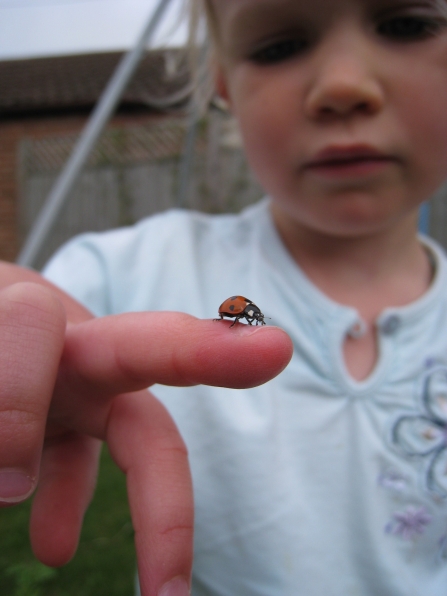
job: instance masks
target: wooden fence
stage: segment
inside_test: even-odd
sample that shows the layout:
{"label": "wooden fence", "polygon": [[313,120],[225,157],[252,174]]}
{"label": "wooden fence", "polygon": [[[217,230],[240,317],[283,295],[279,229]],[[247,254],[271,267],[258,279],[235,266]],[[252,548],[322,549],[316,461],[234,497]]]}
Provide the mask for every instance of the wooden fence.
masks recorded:
{"label": "wooden fence", "polygon": [[[175,118],[148,125],[110,130],[104,133],[89,159],[42,250],[37,263],[39,268],[59,246],[74,235],[87,231],[98,231],[131,224],[144,217],[165,210],[178,207],[215,213],[238,211],[245,206],[258,200],[263,194],[248,167],[231,118],[219,111],[213,110],[197,125],[191,165],[186,187],[181,193],[180,184],[187,129],[187,120]],[[20,230],[22,241],[28,233],[77,139],[75,135],[23,141],[20,150]]]}

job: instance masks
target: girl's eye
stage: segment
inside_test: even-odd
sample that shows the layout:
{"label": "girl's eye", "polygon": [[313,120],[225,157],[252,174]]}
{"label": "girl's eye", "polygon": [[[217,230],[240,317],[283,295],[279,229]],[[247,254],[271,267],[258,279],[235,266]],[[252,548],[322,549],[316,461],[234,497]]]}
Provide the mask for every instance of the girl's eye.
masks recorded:
{"label": "girl's eye", "polygon": [[377,29],[379,34],[393,40],[400,41],[411,41],[423,39],[435,35],[442,28],[442,23],[438,20],[414,16],[401,16],[388,19],[380,24]]}
{"label": "girl's eye", "polygon": [[307,46],[306,41],[289,39],[271,43],[257,50],[251,54],[250,59],[257,64],[266,65],[273,64],[288,60],[297,54],[303,52]]}

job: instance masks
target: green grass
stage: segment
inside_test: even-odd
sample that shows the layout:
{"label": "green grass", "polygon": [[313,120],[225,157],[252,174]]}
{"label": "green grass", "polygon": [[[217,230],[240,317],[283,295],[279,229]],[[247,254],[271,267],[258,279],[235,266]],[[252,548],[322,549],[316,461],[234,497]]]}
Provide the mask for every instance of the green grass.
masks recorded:
{"label": "green grass", "polygon": [[29,546],[28,527],[30,504],[26,503],[19,506],[0,510],[0,595],[5,596],[132,596],[135,572],[135,555],[133,543],[133,533],[126,496],[125,478],[112,461],[105,448],[102,454],[101,468],[97,490],[93,501],[86,515],[78,551],[73,560],[61,569],[50,569],[36,561]]}

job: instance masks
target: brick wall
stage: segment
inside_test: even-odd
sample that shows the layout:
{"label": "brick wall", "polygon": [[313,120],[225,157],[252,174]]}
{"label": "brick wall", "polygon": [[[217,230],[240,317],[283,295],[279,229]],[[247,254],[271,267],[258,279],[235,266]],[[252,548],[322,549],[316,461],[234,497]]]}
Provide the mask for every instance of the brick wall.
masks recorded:
{"label": "brick wall", "polygon": [[[18,163],[20,142],[25,139],[38,139],[53,135],[66,134],[80,132],[86,121],[87,116],[76,114],[78,115],[61,115],[33,117],[21,117],[4,119],[0,120],[0,259],[12,262],[16,259],[20,246],[17,211],[19,196]],[[109,123],[109,127],[134,126],[139,123],[145,123],[160,118],[160,115],[148,112],[128,114],[124,113],[116,115]]]}

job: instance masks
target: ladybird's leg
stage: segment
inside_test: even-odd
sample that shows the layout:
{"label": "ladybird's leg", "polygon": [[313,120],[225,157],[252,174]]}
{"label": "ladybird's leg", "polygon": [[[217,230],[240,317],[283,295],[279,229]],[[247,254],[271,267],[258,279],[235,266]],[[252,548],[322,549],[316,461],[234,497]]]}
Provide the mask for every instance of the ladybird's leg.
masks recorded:
{"label": "ladybird's leg", "polygon": [[231,326],[229,327],[232,328],[238,321],[239,323],[240,317],[241,319],[243,315],[237,315],[236,317],[235,315],[235,319]]}

